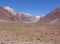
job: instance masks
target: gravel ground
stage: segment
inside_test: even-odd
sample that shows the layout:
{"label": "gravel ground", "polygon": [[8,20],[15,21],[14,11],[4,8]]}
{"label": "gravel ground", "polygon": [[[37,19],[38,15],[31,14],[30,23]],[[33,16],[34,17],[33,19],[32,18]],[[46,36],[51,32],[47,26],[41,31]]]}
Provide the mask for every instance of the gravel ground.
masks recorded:
{"label": "gravel ground", "polygon": [[54,43],[42,42],[0,42],[0,44],[54,44]]}

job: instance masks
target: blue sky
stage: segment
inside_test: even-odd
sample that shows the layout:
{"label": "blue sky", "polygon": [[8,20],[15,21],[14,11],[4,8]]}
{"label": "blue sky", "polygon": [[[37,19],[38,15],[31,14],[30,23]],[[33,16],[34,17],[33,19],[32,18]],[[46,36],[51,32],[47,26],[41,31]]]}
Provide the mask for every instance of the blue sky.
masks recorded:
{"label": "blue sky", "polygon": [[2,6],[8,6],[14,9],[18,12],[24,12],[32,14],[34,16],[42,16],[47,14],[51,11],[58,7],[59,5],[60,7],[60,0],[0,0],[0,6],[4,7]]}

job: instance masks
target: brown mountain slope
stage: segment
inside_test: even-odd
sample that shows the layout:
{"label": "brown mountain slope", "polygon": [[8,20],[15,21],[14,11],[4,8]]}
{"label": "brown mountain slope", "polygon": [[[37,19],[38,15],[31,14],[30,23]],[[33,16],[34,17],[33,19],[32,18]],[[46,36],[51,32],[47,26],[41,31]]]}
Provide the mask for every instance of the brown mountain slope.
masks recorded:
{"label": "brown mountain slope", "polygon": [[7,20],[11,20],[11,21],[15,20],[13,15],[6,10],[0,7],[0,19]]}
{"label": "brown mountain slope", "polygon": [[33,16],[30,14],[22,12],[17,12],[11,8],[9,7],[0,7],[0,20],[3,20],[1,19],[5,20],[14,21],[26,23],[33,23],[38,21],[39,19],[39,17]]}
{"label": "brown mountain slope", "polygon": [[18,17],[16,15],[18,14],[14,15],[5,9],[1,7],[0,8],[0,20],[4,20],[11,21],[15,21],[18,22],[16,21],[21,22],[23,21]]}
{"label": "brown mountain slope", "polygon": [[45,22],[43,23],[47,22],[45,23],[52,21],[56,19],[60,19],[60,7],[56,8],[56,9],[52,11],[48,14],[42,18],[41,18],[39,22]]}

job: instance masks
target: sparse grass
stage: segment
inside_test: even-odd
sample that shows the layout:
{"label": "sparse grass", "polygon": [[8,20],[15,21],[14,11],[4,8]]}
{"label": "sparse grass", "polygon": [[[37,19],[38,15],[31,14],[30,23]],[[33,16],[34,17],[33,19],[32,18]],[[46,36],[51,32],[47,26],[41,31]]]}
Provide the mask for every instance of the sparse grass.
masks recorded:
{"label": "sparse grass", "polygon": [[[55,25],[54,23],[54,25],[40,24],[30,24],[24,23],[10,22],[1,22],[0,20],[0,33],[1,31],[7,31],[5,32],[4,33],[6,35],[3,35],[3,32],[2,33],[3,37],[2,35],[0,39],[1,42],[1,39],[9,41],[16,41],[14,40],[21,41],[31,41],[29,42],[33,41],[31,42],[37,41],[41,41],[39,42],[44,41],[51,42],[49,41],[53,42],[55,41],[55,40],[52,39],[56,39],[57,42],[58,41],[59,43],[60,39],[60,36],[59,38],[60,33],[59,29],[60,31],[60,25]],[[54,36],[56,35],[56,32],[58,36]],[[45,31],[46,31],[46,32],[45,33]],[[0,34],[0,35],[1,35],[2,34]],[[53,36],[52,37],[52,35],[53,35]],[[51,36],[51,37],[50,38],[50,36]],[[56,38],[56,37],[57,37],[58,38]]]}

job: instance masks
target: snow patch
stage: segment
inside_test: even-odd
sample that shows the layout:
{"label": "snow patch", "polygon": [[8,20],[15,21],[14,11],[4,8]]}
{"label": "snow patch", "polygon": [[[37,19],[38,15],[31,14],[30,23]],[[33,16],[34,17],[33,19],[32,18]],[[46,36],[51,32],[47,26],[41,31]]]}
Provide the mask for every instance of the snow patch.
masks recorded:
{"label": "snow patch", "polygon": [[5,9],[13,15],[16,15],[16,12],[11,8],[7,6],[2,7]]}

